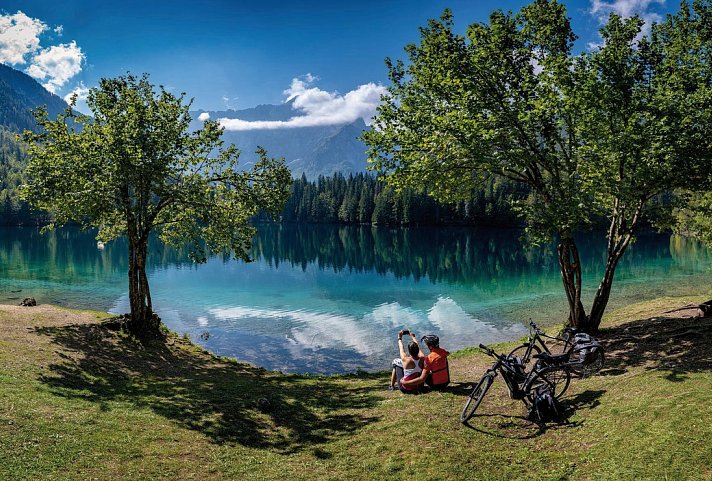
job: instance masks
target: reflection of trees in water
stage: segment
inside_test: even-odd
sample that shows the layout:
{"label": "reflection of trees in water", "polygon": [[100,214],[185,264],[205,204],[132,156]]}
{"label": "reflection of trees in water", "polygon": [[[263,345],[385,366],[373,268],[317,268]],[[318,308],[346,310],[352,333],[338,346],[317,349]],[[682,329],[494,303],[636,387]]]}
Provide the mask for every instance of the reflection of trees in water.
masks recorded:
{"label": "reflection of trees in water", "polygon": [[435,282],[466,283],[494,276],[503,271],[510,273],[524,271],[547,271],[556,266],[550,262],[553,254],[550,248],[538,249],[526,249],[518,239],[516,231],[504,230],[431,229],[421,228],[394,229],[365,226],[305,226],[304,225],[262,225],[254,242],[253,255],[276,265],[283,262],[304,268],[314,263],[321,269],[331,269],[335,271],[376,272],[380,274],[393,273],[397,278],[411,277],[417,280],[426,277]]}
{"label": "reflection of trees in water", "polygon": [[[255,239],[252,254],[255,259],[263,259],[273,265],[285,263],[305,269],[308,265],[315,264],[321,269],[330,269],[335,271],[376,272],[380,274],[393,273],[397,278],[408,277],[418,280],[426,277],[434,282],[481,284],[503,277],[535,278],[544,275],[556,278],[558,269],[554,243],[536,248],[528,247],[520,240],[518,231],[502,229],[412,228],[391,229],[367,226],[337,226],[286,224],[282,225],[262,225]],[[643,235],[620,263],[624,271],[628,268],[669,259],[672,251],[674,260],[692,257],[698,258],[694,265],[680,267],[699,270],[700,266],[710,264],[710,254],[700,255],[702,247],[698,242],[688,240],[684,243],[668,241],[668,236],[660,235]],[[579,239],[583,270],[590,283],[598,283],[605,260],[605,242],[601,235],[593,234]]]}
{"label": "reflection of trees in water", "polygon": [[[519,240],[520,231],[507,229],[438,228],[390,228],[384,227],[284,224],[261,224],[258,229],[251,255],[272,265],[284,263],[304,269],[311,265],[337,272],[375,272],[382,275],[390,273],[399,278],[428,279],[434,282],[486,285],[505,278],[551,285],[559,282],[554,243],[536,248],[529,248]],[[99,251],[93,233],[69,227],[42,234],[35,228],[13,228],[0,230],[0,274],[17,279],[55,279],[62,282],[103,280],[107,274],[124,275],[128,270],[126,240],[118,239]],[[677,269],[686,272],[704,272],[712,263],[712,252],[697,241],[677,236],[643,235],[621,261],[621,276],[633,274],[641,267],[672,262]],[[592,234],[580,239],[584,277],[589,283],[598,283],[605,259],[605,245],[601,234]],[[185,252],[165,247],[155,237],[150,244],[149,270],[173,267],[194,267]]]}
{"label": "reflection of trees in water", "polygon": [[709,269],[712,264],[712,249],[708,249],[703,243],[697,240],[679,235],[672,235],[669,240],[669,249],[671,257],[684,269],[698,272],[702,270]]}
{"label": "reflection of trees in water", "polygon": [[[127,251],[127,240],[122,238],[107,244],[104,249],[98,249],[94,232],[83,232],[77,228],[69,227],[53,230],[43,234],[36,228],[27,227],[23,228],[13,227],[0,230],[0,273],[7,278],[9,271],[14,279],[52,279],[69,283],[73,281],[85,282],[94,280],[101,281],[108,274],[124,274],[128,272]],[[157,239],[151,239],[149,248],[152,253],[148,260],[149,269],[173,266],[193,265],[184,252],[164,247]]]}

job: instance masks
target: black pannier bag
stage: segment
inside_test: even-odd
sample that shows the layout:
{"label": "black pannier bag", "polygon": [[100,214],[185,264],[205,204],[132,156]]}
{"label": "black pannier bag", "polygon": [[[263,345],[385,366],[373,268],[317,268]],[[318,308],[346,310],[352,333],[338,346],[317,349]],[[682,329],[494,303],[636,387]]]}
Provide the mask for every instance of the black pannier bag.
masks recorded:
{"label": "black pannier bag", "polygon": [[542,385],[537,387],[529,408],[528,419],[539,424],[544,424],[550,422],[561,422],[563,419],[563,409],[561,405],[555,397],[549,385]]}
{"label": "black pannier bag", "polygon": [[593,364],[601,358],[603,357],[604,351],[603,347],[597,339],[585,333],[579,333],[574,336],[573,345],[570,358],[571,362],[577,362],[584,366]]}

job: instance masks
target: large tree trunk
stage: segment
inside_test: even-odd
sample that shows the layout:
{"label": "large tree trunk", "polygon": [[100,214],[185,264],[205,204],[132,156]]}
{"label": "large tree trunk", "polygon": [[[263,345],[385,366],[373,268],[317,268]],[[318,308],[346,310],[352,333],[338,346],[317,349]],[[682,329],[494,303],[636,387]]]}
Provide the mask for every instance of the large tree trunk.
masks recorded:
{"label": "large tree trunk", "polygon": [[622,252],[618,255],[608,255],[604,275],[600,283],[593,301],[590,316],[590,323],[593,330],[597,330],[600,325],[606,307],[609,300],[614,276],[615,270],[622,254]]}
{"label": "large tree trunk", "polygon": [[589,330],[589,320],[585,312],[581,299],[582,280],[581,279],[581,265],[578,250],[574,239],[568,236],[563,236],[557,250],[558,252],[561,275],[569,306],[569,312],[568,325],[576,327],[585,331]]}
{"label": "large tree trunk", "polygon": [[604,274],[593,301],[589,321],[591,331],[596,331],[599,327],[609,300],[615,272],[618,263],[633,239],[633,234],[636,228],[647,198],[642,196],[634,207],[633,215],[628,219],[625,214],[625,207],[616,199],[609,229],[607,248],[607,259]]}
{"label": "large tree trunk", "polygon": [[139,236],[134,233],[129,233],[129,296],[131,313],[129,326],[129,330],[140,337],[155,337],[159,335],[160,319],[153,313],[149,286],[146,274],[147,240],[147,236]]}

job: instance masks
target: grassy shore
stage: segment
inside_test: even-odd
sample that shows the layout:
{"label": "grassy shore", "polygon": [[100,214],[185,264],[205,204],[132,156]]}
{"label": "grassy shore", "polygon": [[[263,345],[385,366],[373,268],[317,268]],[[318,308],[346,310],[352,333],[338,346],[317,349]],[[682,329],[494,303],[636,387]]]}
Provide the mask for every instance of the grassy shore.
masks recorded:
{"label": "grassy shore", "polygon": [[[473,349],[456,354],[450,363],[454,385],[449,392],[410,397],[386,391],[387,373],[344,376],[300,376],[275,373],[212,355],[182,339],[170,336],[167,343],[143,345],[102,323],[109,315],[44,306],[29,308],[0,306],[0,480],[227,479],[394,480],[431,478],[441,480],[498,479],[712,479],[712,318],[693,319],[680,312],[663,314],[668,310],[702,298],[668,298],[630,306],[609,315],[601,336],[608,349],[608,364],[599,376],[574,382],[564,402],[571,413],[567,423],[542,429],[525,420],[522,402],[509,400],[499,380],[468,428],[457,422],[467,389],[490,364],[490,359]],[[504,351],[515,343],[498,346]]]}

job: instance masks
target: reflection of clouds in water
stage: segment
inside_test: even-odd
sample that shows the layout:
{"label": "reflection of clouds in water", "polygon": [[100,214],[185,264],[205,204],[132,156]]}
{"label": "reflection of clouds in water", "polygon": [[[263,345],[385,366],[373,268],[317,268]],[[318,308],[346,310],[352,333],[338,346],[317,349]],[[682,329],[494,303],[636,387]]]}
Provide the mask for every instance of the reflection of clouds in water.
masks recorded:
{"label": "reflection of clouds in water", "polygon": [[514,338],[525,333],[526,329],[521,324],[513,324],[500,328],[480,320],[467,313],[452,299],[448,297],[440,297],[428,311],[428,319],[436,329],[445,334],[453,340],[472,339],[476,337],[479,343],[489,343]]}
{"label": "reflection of clouds in water", "polygon": [[351,316],[298,310],[293,311],[277,309],[253,308],[242,306],[212,309],[208,312],[218,319],[223,320],[245,319],[243,318],[282,320],[297,325],[290,328],[291,337],[285,332],[290,343],[289,349],[299,346],[302,348],[317,349],[325,347],[341,347],[345,345],[358,352],[365,353],[369,351],[367,340],[370,336],[368,326],[361,325],[356,318]]}
{"label": "reflection of clouds in water", "polygon": [[256,308],[241,306],[211,309],[209,313],[217,319],[225,321],[240,319],[266,319],[287,321],[291,326],[284,330],[288,344],[286,348],[296,356],[306,349],[317,350],[327,348],[348,348],[362,355],[372,355],[393,350],[395,333],[400,329],[408,327],[414,330],[427,324],[427,317],[423,312],[402,306],[398,303],[387,303],[375,307],[372,312],[366,314],[361,318],[340,314],[321,313],[303,310],[291,310]]}
{"label": "reflection of clouds in water", "polygon": [[405,328],[412,328],[414,331],[416,327],[424,324],[428,320],[422,312],[411,308],[404,307],[397,302],[385,303],[378,306],[370,313],[366,314],[363,318],[364,322],[370,325],[376,325],[382,328],[384,335],[390,335],[394,331],[398,331]]}
{"label": "reflection of clouds in water", "polygon": [[[437,333],[442,339],[443,346],[449,349],[457,349],[480,342],[488,343],[518,337],[525,332],[524,327],[518,324],[499,327],[481,320],[468,313],[450,297],[439,297],[427,311],[404,306],[397,302],[380,304],[367,313],[360,315],[337,314],[300,309],[294,310],[238,306],[213,308],[208,311],[209,316],[199,316],[196,320],[198,325],[203,326],[208,323],[208,317],[214,320],[209,323],[214,329],[228,333],[238,328],[243,336],[269,339],[273,341],[250,347],[244,346],[241,354],[259,365],[270,349],[277,349],[273,354],[283,359],[281,363],[286,367],[295,362],[309,370],[323,372],[335,369],[342,371],[385,366],[397,353],[396,335],[399,330],[407,328],[415,332],[418,337],[428,333]],[[272,334],[259,334],[267,325]]]}

